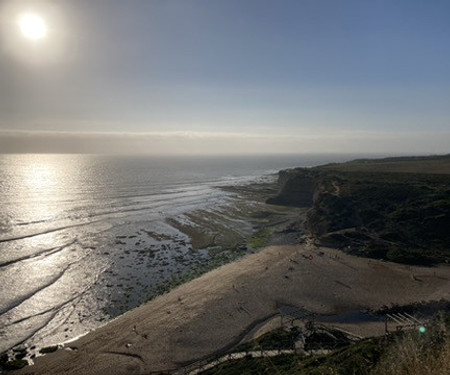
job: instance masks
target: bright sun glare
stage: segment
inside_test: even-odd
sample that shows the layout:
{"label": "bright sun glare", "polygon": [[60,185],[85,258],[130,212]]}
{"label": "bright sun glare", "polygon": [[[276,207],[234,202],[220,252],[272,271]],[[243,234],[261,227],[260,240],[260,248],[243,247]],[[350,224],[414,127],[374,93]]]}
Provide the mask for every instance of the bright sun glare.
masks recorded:
{"label": "bright sun glare", "polygon": [[20,29],[22,33],[27,39],[34,40],[39,40],[44,38],[47,34],[47,26],[43,18],[36,14],[30,13],[19,16],[18,23]]}

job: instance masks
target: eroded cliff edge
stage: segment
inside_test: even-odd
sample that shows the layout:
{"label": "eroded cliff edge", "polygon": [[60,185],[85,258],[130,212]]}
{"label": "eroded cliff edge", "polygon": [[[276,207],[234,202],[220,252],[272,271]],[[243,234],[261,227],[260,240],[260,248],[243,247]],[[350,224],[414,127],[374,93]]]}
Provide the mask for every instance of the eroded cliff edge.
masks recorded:
{"label": "eroded cliff edge", "polygon": [[450,156],[443,157],[405,158],[395,158],[375,160],[361,160],[339,164],[333,164],[312,168],[299,168],[281,171],[279,175],[280,190],[277,196],[269,199],[266,203],[306,207],[310,207],[304,225],[308,233],[317,243],[338,248],[352,254],[410,264],[419,264],[424,265],[450,261]]}

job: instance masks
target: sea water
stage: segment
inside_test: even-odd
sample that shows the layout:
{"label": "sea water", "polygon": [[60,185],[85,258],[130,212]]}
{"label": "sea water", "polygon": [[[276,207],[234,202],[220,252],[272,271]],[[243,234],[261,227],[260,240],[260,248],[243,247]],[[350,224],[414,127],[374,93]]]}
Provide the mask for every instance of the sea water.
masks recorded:
{"label": "sea water", "polygon": [[208,251],[192,251],[189,237],[169,225],[166,219],[179,218],[187,212],[200,209],[211,210],[225,206],[234,199],[233,194],[218,188],[225,185],[237,185],[274,180],[279,169],[300,166],[307,166],[352,159],[351,155],[331,155],[211,157],[154,157],[87,155],[0,155],[0,352],[21,344],[43,346],[67,340],[93,329],[126,311],[143,303],[156,294],[160,288],[187,270],[197,267],[210,256]]}

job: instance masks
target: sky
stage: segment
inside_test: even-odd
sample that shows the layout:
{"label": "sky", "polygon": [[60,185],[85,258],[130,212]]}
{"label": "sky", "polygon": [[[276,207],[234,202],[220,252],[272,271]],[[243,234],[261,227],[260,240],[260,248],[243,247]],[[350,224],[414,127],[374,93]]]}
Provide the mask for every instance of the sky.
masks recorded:
{"label": "sky", "polygon": [[[448,153],[450,142],[450,50],[450,2],[446,0],[168,0],[0,0],[0,152],[141,152],[157,154],[363,152],[422,154]],[[46,22],[47,35],[39,40],[29,40],[21,32],[17,17],[26,13],[36,14]]]}

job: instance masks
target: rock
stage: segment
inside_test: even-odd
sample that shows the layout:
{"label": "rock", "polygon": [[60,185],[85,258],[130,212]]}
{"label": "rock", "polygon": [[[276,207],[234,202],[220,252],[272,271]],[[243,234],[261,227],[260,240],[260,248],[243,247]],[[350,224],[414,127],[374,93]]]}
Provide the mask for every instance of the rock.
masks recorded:
{"label": "rock", "polygon": [[4,364],[4,368],[7,370],[17,370],[22,368],[28,365],[28,363],[26,360],[22,359],[14,359],[16,360],[12,360],[5,363],[7,364]]}
{"label": "rock", "polygon": [[311,207],[313,203],[314,188],[315,188],[313,179],[309,174],[307,169],[299,168],[294,169],[283,170],[279,172],[279,176],[278,181],[280,188],[278,195],[267,200],[266,203],[271,204],[300,207]]}
{"label": "rock", "polygon": [[53,345],[55,346],[50,346],[42,348],[39,352],[42,354],[45,354],[55,352],[57,349],[58,351],[58,345]]}

